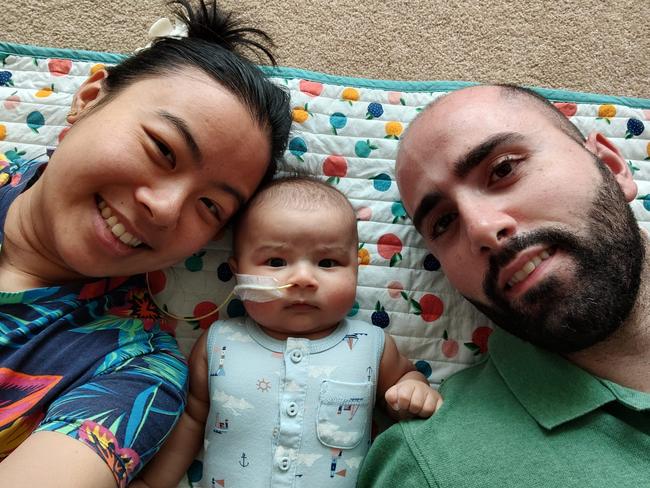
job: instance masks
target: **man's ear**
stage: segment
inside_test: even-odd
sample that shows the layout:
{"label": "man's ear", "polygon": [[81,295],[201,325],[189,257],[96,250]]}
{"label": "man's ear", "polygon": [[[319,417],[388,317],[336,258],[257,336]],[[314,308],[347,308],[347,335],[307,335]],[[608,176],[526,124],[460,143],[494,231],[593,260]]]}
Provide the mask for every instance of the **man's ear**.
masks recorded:
{"label": "man's ear", "polygon": [[236,259],[232,256],[228,258],[228,263],[233,274],[236,274],[237,272],[237,263]]}
{"label": "man's ear", "polygon": [[635,182],[631,171],[626,161],[615,144],[602,134],[598,132],[592,132],[587,138],[585,144],[585,148],[599,158],[608,168],[612,173],[622,190],[628,203],[636,197],[637,191],[637,186]]}
{"label": "man's ear", "polygon": [[85,113],[91,108],[98,103],[101,98],[105,95],[103,80],[109,75],[105,69],[100,69],[95,72],[84,81],[77,91],[73,98],[72,104],[67,119],[68,123],[73,124]]}

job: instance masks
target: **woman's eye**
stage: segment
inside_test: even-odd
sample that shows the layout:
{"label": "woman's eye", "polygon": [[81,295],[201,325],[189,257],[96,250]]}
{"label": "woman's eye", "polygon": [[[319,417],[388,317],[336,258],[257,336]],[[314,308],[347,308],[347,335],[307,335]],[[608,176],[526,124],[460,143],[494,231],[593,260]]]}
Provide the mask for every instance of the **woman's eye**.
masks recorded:
{"label": "woman's eye", "polygon": [[154,141],[159,151],[163,157],[167,159],[171,164],[173,169],[175,166],[175,157],[173,153],[169,147],[159,140],[155,139],[154,140]]}
{"label": "woman's eye", "polygon": [[220,216],[219,207],[211,200],[207,198],[200,198],[201,202],[205,204],[209,211],[217,217],[219,218]]}
{"label": "woman's eye", "polygon": [[431,232],[431,238],[435,239],[444,233],[453,222],[458,215],[455,213],[449,213],[444,215],[434,222]]}
{"label": "woman's eye", "polygon": [[325,268],[329,268],[337,266],[339,264],[336,260],[332,259],[323,259],[318,262],[319,267]]}
{"label": "woman's eye", "polygon": [[267,260],[267,265],[271,267],[282,267],[286,265],[286,261],[284,259],[280,258],[271,258]]}

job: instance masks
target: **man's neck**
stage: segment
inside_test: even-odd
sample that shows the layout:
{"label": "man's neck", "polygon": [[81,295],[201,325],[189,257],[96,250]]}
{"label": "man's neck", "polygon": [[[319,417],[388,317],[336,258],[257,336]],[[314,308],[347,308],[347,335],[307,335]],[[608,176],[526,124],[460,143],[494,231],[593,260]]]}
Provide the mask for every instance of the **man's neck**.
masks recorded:
{"label": "man's neck", "polygon": [[642,232],[645,248],[645,258],[642,266],[640,287],[635,305],[631,313],[625,322],[618,330],[605,340],[589,348],[565,356],[571,361],[582,368],[599,377],[609,380],[626,387],[645,392],[650,394],[650,326],[650,241],[647,234]]}

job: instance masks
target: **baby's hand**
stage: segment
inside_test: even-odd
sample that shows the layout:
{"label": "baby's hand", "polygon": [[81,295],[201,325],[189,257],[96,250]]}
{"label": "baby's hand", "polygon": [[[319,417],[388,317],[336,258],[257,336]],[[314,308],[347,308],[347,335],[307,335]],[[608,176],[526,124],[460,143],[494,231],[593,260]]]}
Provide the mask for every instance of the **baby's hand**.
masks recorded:
{"label": "baby's hand", "polygon": [[414,416],[418,416],[424,418],[430,417],[443,403],[441,395],[427,384],[421,381],[413,379],[404,379],[388,389],[385,394],[385,399],[388,407],[394,410],[400,419],[410,418]]}

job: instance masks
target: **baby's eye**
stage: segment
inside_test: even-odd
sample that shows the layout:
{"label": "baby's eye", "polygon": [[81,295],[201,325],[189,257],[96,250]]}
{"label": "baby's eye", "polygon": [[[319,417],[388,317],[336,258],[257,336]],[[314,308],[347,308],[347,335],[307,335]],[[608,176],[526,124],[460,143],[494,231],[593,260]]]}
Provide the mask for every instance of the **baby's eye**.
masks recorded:
{"label": "baby's eye", "polygon": [[333,259],[323,259],[319,261],[318,266],[324,268],[329,268],[334,267],[339,265],[339,262]]}
{"label": "baby's eye", "polygon": [[169,147],[161,141],[157,139],[153,139],[158,149],[162,156],[168,160],[171,164],[172,168],[174,168],[176,164],[175,157],[173,153]]}
{"label": "baby's eye", "polygon": [[285,260],[281,258],[274,257],[276,258],[271,258],[267,260],[266,264],[271,267],[281,267],[286,266],[286,260]]}
{"label": "baby's eye", "polygon": [[207,198],[203,197],[204,198],[200,198],[201,202],[204,203],[208,210],[218,218],[220,217],[219,207],[211,200]]}
{"label": "baby's eye", "polygon": [[453,222],[458,215],[455,213],[449,213],[444,215],[435,221],[432,226],[431,233],[431,238],[435,239],[444,233]]}

